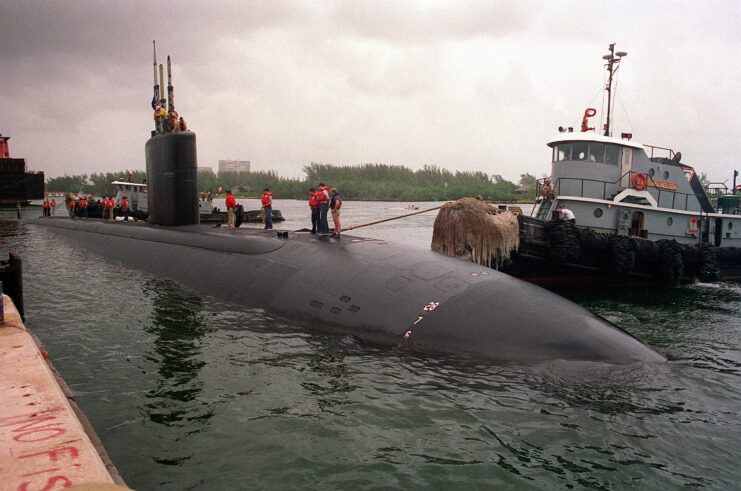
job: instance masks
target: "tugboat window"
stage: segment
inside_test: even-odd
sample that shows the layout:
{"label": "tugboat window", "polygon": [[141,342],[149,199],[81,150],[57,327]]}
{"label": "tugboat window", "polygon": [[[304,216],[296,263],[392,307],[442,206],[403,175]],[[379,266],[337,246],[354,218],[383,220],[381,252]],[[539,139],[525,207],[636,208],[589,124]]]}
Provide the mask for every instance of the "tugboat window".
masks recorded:
{"label": "tugboat window", "polygon": [[562,144],[557,146],[557,151],[555,156],[557,161],[564,161],[570,159],[571,148],[571,144]]}
{"label": "tugboat window", "polygon": [[667,225],[670,226],[673,224],[673,219],[672,217],[668,217],[666,221]]}
{"label": "tugboat window", "polygon": [[619,147],[612,145],[605,145],[605,163],[612,165],[617,165],[619,161]]}
{"label": "tugboat window", "polygon": [[575,142],[572,146],[572,160],[586,160],[587,157],[588,143],[584,142]]}
{"label": "tugboat window", "polygon": [[733,228],[733,223],[729,221],[728,224],[728,228],[729,230]]}
{"label": "tugboat window", "polygon": [[603,214],[603,210],[600,208],[595,208],[594,212],[593,213],[596,218],[600,218]]}
{"label": "tugboat window", "polygon": [[649,177],[653,178],[655,174],[655,170],[652,168],[650,169],[649,169],[648,173]]}
{"label": "tugboat window", "polygon": [[663,176],[663,177],[665,180],[669,179],[669,173],[668,171],[664,171]]}
{"label": "tugboat window", "polygon": [[593,142],[589,144],[589,153],[588,160],[595,162],[604,162],[604,156],[605,144]]}

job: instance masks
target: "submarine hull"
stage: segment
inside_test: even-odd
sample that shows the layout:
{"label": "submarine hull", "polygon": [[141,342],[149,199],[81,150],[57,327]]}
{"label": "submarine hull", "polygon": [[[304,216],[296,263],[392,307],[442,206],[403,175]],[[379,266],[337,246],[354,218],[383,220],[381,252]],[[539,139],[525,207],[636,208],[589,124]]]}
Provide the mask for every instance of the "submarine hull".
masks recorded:
{"label": "submarine hull", "polygon": [[465,261],[382,241],[344,236],[341,240],[321,239],[306,234],[284,239],[268,236],[253,229],[219,230],[196,225],[170,228],[141,223],[114,223],[90,220],[84,222],[60,218],[39,218],[30,222],[45,226],[74,244],[134,268],[181,282],[187,286],[230,302],[258,308],[313,328],[350,334],[380,344],[405,346],[422,352],[472,355],[502,361],[533,363],[557,359],[628,363],[638,361],[664,361],[663,357],[616,326],[569,301],[539,287]]}

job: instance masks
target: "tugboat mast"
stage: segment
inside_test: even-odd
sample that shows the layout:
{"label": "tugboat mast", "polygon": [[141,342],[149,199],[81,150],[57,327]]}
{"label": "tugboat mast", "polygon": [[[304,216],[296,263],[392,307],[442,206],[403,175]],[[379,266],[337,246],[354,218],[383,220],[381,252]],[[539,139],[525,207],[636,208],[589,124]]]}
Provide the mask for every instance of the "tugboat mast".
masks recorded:
{"label": "tugboat mast", "polygon": [[613,76],[619,67],[619,63],[622,57],[627,56],[627,52],[622,51],[614,52],[615,43],[609,44],[609,53],[603,56],[603,59],[608,61],[605,66],[609,74],[608,81],[606,88],[607,94],[607,117],[604,126],[604,136],[610,136],[612,93],[612,84]]}

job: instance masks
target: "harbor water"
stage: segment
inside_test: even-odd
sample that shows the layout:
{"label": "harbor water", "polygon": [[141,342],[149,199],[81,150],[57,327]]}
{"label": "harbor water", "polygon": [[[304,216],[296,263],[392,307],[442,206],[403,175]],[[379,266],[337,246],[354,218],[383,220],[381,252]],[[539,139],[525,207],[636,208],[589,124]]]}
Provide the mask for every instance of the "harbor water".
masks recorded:
{"label": "harbor water", "polygon": [[[741,484],[741,351],[741,284],[702,284],[658,290],[562,291],[558,292],[614,322],[668,357],[668,363],[621,366],[555,361],[536,366],[498,365],[465,358],[424,355],[312,330],[272,316],[259,309],[247,309],[197,294],[178,284],[75,249],[48,230],[23,224],[13,209],[0,210],[0,253],[15,249],[23,257],[26,326],[41,339],[127,484],[136,490],[233,489],[472,489],[511,488],[668,489],[686,487],[737,489]],[[348,232],[429,249],[434,212]],[[347,201],[342,211],[345,227],[411,212],[405,203]],[[288,220],[275,226],[290,231],[310,226],[306,202],[276,199],[275,205]],[[24,207],[23,216],[41,216],[41,207]],[[247,210],[259,208],[258,200],[241,200]],[[415,203],[423,210],[437,203]]]}

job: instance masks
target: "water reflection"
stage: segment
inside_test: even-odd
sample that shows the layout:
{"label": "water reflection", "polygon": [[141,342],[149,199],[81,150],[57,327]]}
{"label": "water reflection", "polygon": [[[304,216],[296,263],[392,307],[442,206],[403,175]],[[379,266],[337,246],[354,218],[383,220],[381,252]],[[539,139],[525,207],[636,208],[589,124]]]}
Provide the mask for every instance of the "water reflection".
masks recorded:
{"label": "water reflection", "polygon": [[[152,298],[151,325],[144,325],[144,331],[155,336],[151,350],[146,357],[157,364],[158,381],[155,387],[146,393],[145,414],[153,422],[179,434],[160,438],[165,442],[179,439],[183,436],[203,431],[208,425],[214,411],[212,407],[199,399],[204,387],[199,375],[206,362],[201,359],[201,339],[211,330],[203,319],[201,298],[194,296],[187,296],[173,283],[167,280],[154,279],[144,283],[144,294]],[[160,463],[178,465],[191,457],[193,453],[184,446],[180,446],[181,452],[186,451],[188,455],[171,455],[169,449],[163,449],[155,459]]]}

